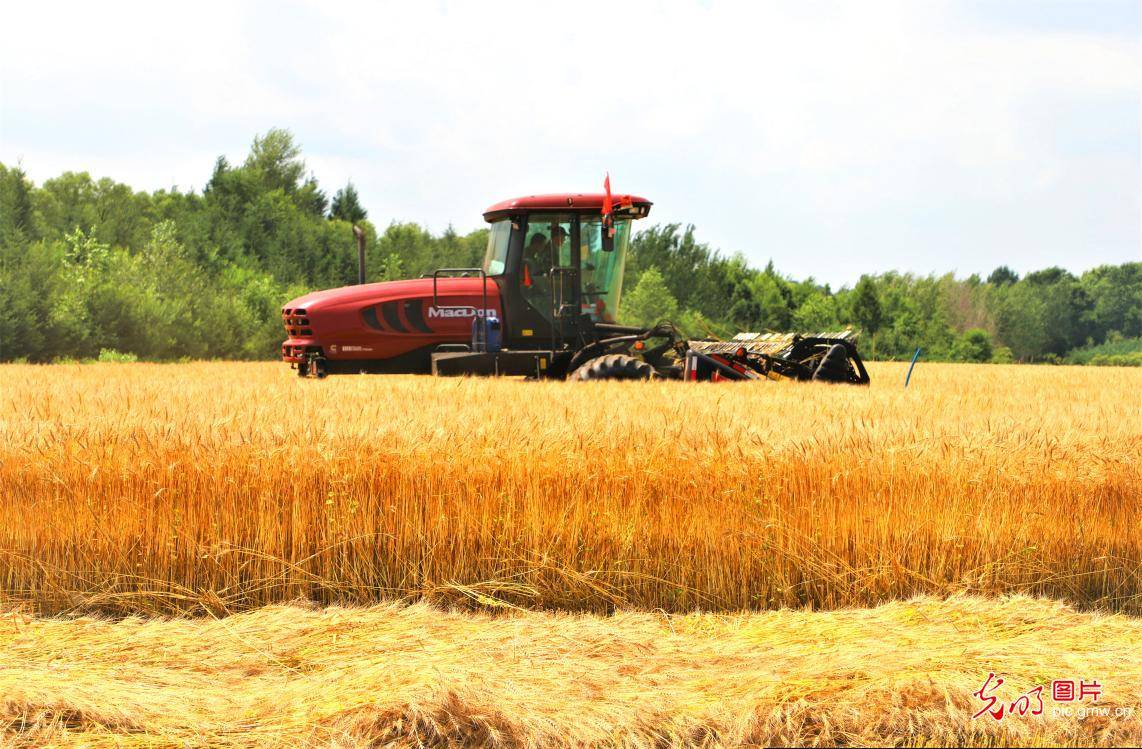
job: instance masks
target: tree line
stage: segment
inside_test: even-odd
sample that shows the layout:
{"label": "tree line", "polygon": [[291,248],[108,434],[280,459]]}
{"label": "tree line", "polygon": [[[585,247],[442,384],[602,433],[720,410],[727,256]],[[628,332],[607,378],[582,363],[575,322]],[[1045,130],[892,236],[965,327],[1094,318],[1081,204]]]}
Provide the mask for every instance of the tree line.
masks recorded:
{"label": "tree line", "polygon": [[833,289],[810,278],[799,281],[780,276],[771,263],[761,270],[750,268],[741,255],[724,256],[696,240],[693,226],[654,226],[639,235],[633,245],[622,309],[632,322],[646,323],[662,313],[675,317],[688,332],[726,337],[740,330],[816,332],[853,326],[862,332],[862,350],[875,359],[909,358],[919,346],[929,359],[980,362],[1055,362],[1142,365],[1142,262],[1098,266],[1078,276],[1056,266],[1022,276],[1001,265],[987,277],[923,276],[894,272],[864,276],[851,288]]}
{"label": "tree line", "polygon": [[[282,336],[279,309],[284,302],[309,290],[351,284],[356,278],[355,223],[365,231],[370,281],[415,277],[437,268],[479,265],[487,239],[486,228],[461,235],[450,228],[436,235],[413,223],[391,223],[381,231],[371,223],[351,183],[328,196],[308,170],[290,133],[277,129],[255,138],[245,162],[235,165],[220,157],[202,192],[173,189],[144,192],[81,172],[67,172],[36,187],[19,168],[0,164],[0,361],[48,361],[97,358],[275,358]],[[1002,266],[986,277],[920,276],[892,272],[865,276],[851,288],[831,289],[826,283],[786,278],[771,265],[753,269],[740,254],[724,254],[697,240],[693,226],[650,226],[633,238],[620,310],[623,323],[648,324],[668,318],[692,336],[729,336],[739,331],[861,329],[866,356],[903,359],[921,346],[928,358],[952,360],[1142,364],[1142,262],[1099,267],[1077,276],[1055,267],[1020,276]]]}

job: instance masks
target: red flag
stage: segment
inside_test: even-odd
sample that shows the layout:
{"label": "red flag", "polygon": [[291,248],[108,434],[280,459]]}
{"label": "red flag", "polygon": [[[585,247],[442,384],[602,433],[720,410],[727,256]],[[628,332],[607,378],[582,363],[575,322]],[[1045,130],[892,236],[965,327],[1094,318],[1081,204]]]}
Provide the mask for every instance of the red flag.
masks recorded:
{"label": "red flag", "polygon": [[613,219],[612,215],[613,209],[609,174],[607,172],[604,183],[605,194],[602,207],[603,226],[610,236],[614,236]]}

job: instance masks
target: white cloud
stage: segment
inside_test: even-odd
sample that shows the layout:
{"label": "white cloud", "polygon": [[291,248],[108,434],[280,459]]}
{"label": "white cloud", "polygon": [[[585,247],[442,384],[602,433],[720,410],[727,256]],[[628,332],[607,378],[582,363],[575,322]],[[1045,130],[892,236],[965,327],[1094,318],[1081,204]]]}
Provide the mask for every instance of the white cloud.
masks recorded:
{"label": "white cloud", "polygon": [[509,195],[540,191],[596,189],[608,168],[617,187],[655,199],[654,218],[697,223],[700,237],[762,263],[771,256],[784,272],[846,283],[861,273],[891,269],[985,271],[1002,261],[1027,269],[1055,262],[1076,268],[1139,257],[1139,53],[1134,36],[980,25],[955,5],[931,3],[686,3],[565,3],[561,4],[411,3],[217,5],[33,6],[17,8],[2,52],[4,124],[0,125],[0,161],[22,160],[31,175],[41,180],[65,168],[87,168],[145,187],[202,185],[218,152],[240,160],[253,135],[277,124],[295,131],[318,178],[331,191],[352,177],[373,217],[473,228],[484,206]]}

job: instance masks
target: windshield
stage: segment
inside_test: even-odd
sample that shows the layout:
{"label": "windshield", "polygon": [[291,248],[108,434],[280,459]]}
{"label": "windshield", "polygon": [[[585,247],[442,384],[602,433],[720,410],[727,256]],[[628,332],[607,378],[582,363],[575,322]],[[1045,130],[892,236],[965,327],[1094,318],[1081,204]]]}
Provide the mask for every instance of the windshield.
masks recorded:
{"label": "windshield", "polygon": [[581,245],[583,304],[583,312],[588,314],[597,322],[615,322],[619,307],[625,262],[630,237],[631,219],[616,219],[615,224],[614,250],[610,252],[602,250],[602,216],[584,216],[581,221]]}
{"label": "windshield", "polygon": [[487,248],[483,264],[484,272],[489,276],[497,276],[504,273],[506,266],[506,261],[512,225],[510,220],[506,218],[495,222],[490,226]]}

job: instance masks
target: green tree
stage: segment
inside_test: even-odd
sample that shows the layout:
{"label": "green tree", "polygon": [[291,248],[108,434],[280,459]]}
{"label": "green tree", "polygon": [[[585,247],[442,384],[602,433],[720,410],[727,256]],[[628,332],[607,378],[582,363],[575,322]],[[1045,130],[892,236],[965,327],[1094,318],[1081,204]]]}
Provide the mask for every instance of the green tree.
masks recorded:
{"label": "green tree", "polygon": [[1020,361],[1028,361],[1043,355],[1048,350],[1047,332],[1044,326],[1046,302],[1040,293],[1029,284],[1020,282],[1003,289],[1004,293],[995,300],[995,310],[998,334],[1003,344],[1010,348],[1015,358]]}
{"label": "green tree", "polygon": [[325,194],[319,187],[316,179],[311,176],[302,185],[294,199],[296,204],[307,214],[314,217],[324,217],[329,206],[329,201]]}
{"label": "green tree", "polygon": [[400,255],[396,252],[390,252],[385,258],[382,268],[380,280],[387,281],[400,280],[404,278],[404,264]]}
{"label": "green tree", "polygon": [[637,285],[621,299],[620,317],[625,324],[648,327],[662,320],[675,320],[678,316],[678,303],[667,286],[662,274],[657,268],[652,267],[644,270]]}
{"label": "green tree", "polygon": [[1014,356],[1012,351],[1009,347],[1000,345],[994,348],[991,360],[992,363],[1003,364],[1009,364],[1014,363]]}
{"label": "green tree", "polygon": [[291,133],[286,129],[273,128],[263,136],[256,136],[244,166],[260,179],[265,188],[269,190],[280,189],[287,193],[294,193],[298,188],[306,167],[300,156],[300,148],[295,142]]}
{"label": "green tree", "polygon": [[356,224],[367,218],[367,211],[360,205],[358,193],[350,181],[346,186],[335,193],[331,205],[330,218],[349,222],[351,224]]}
{"label": "green tree", "polygon": [[831,297],[819,292],[813,292],[796,310],[793,315],[793,327],[799,331],[806,332],[822,332],[839,324],[835,300]]}
{"label": "green tree", "polygon": [[1113,332],[1130,339],[1142,336],[1142,262],[1133,262],[1115,266],[1103,265],[1084,273],[1080,282],[1088,297],[1094,301],[1091,311],[1092,335],[1096,341],[1106,341]]}
{"label": "green tree", "polygon": [[861,328],[871,336],[874,336],[881,327],[884,320],[883,313],[875,281],[869,276],[865,275],[860,278],[853,292],[852,312],[854,320]]}
{"label": "green tree", "polygon": [[720,303],[714,280],[710,272],[713,256],[708,247],[696,240],[693,225],[683,228],[678,224],[669,224],[662,226],[653,226],[635,236],[632,240],[628,260],[628,270],[626,280],[631,289],[637,283],[643,271],[652,267],[658,269],[671,294],[681,305],[707,311],[711,304],[716,305]]}
{"label": "green tree", "polygon": [[952,352],[952,358],[957,361],[968,362],[989,362],[993,356],[993,348],[990,336],[986,330],[976,328],[964,332],[954,344]]}
{"label": "green tree", "polygon": [[59,241],[18,242],[10,240],[0,244],[0,297],[4,302],[0,307],[0,361],[24,358],[34,361],[47,361],[56,357],[82,355],[88,331],[86,309],[72,295],[75,289],[67,272],[64,245]]}
{"label": "green tree", "polygon": [[688,309],[680,312],[676,319],[676,326],[687,336],[693,338],[706,338],[710,337],[721,339],[732,337],[735,333],[723,322],[711,319],[696,310]]}
{"label": "green tree", "polygon": [[1091,313],[1094,305],[1087,292],[1073,275],[1061,268],[1054,267],[1028,274],[1017,286],[1024,285],[1028,294],[1037,297],[1040,302],[1035,306],[1039,313],[1036,323],[1041,329],[1044,341],[1042,354],[1050,354],[1061,357],[1070,349],[1084,344],[1091,331]]}
{"label": "green tree", "polygon": [[987,283],[998,286],[1009,285],[1017,282],[1019,279],[1018,275],[1007,266],[1003,265],[998,267],[988,276]]}
{"label": "green tree", "polygon": [[18,235],[26,237],[32,228],[33,209],[31,195],[31,186],[21,168],[9,169],[0,164],[0,244],[10,239],[16,241]]}
{"label": "green tree", "polygon": [[792,294],[787,283],[774,272],[771,264],[764,273],[748,275],[746,283],[749,290],[749,297],[752,301],[755,316],[750,327],[754,330],[767,331],[787,331],[791,326],[794,312]]}

